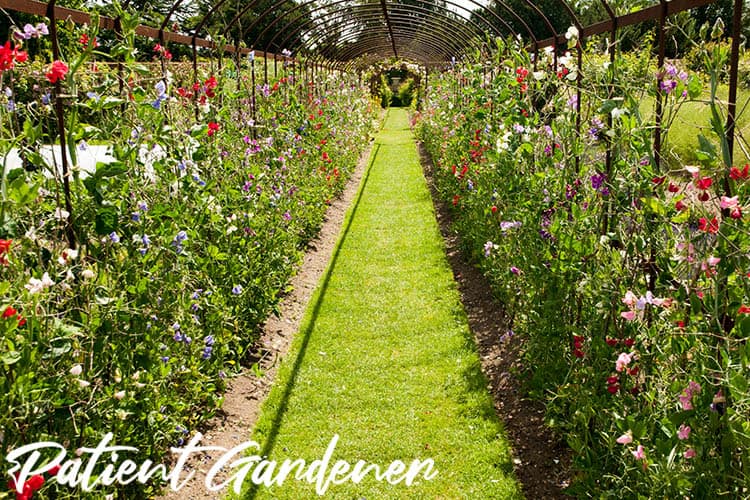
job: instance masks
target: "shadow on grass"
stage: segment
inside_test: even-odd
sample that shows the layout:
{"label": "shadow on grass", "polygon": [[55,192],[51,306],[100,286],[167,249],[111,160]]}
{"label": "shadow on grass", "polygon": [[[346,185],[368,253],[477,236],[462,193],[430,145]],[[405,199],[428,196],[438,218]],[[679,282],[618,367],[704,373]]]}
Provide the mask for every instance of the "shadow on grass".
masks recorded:
{"label": "shadow on grass", "polygon": [[[296,383],[298,374],[308,346],[311,334],[315,327],[322,303],[327,291],[330,279],[335,269],[340,251],[347,237],[369,179],[371,168],[374,163],[380,148],[380,143],[376,142],[358,193],[354,201],[350,215],[347,220],[342,233],[331,258],[330,264],[323,277],[319,292],[313,304],[310,319],[306,323],[304,329],[300,331],[302,342],[290,375],[283,390],[281,401],[275,414],[263,448],[260,452],[259,456],[269,456],[274,449],[284,416],[287,410],[290,397]],[[259,486],[253,483],[243,496],[245,500],[255,499],[259,493]]]}

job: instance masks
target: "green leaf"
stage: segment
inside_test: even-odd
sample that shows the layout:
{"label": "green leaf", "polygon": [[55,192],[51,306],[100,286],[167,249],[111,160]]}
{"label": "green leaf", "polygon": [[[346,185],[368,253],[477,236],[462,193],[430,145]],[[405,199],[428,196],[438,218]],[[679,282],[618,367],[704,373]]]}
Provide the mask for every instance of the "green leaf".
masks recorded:
{"label": "green leaf", "polygon": [[715,146],[705,137],[701,134],[698,135],[699,145],[699,150],[697,151],[699,159],[706,162],[714,162],[717,158],[717,151]]}
{"label": "green leaf", "polygon": [[118,228],[118,215],[117,211],[114,207],[106,206],[100,208],[97,212],[95,220],[95,230],[98,235],[107,235],[114,231]]}
{"label": "green leaf", "polygon": [[691,75],[688,81],[687,87],[689,99],[695,99],[699,98],[702,94],[702,83],[700,78],[695,75]]}
{"label": "green leaf", "polygon": [[117,161],[108,163],[97,162],[95,176],[100,178],[105,177],[111,177],[127,172],[127,167],[124,163]]}
{"label": "green leaf", "polygon": [[11,365],[17,363],[21,358],[21,353],[17,351],[12,351],[3,354],[2,357],[0,357],[5,365]]}

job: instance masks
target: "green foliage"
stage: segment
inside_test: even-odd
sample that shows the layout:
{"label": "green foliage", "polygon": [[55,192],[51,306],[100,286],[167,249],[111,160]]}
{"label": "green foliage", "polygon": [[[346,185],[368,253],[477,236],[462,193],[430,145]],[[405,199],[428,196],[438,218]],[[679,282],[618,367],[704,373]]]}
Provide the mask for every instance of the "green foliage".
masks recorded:
{"label": "green foliage", "polygon": [[[747,352],[750,298],[747,214],[750,180],[742,167],[733,166],[725,139],[725,102],[719,95],[720,72],[727,53],[714,47],[702,50],[710,75],[691,74],[677,63],[661,67],[665,130],[679,127],[676,117],[695,99],[708,101],[701,137],[691,139],[701,164],[694,166],[657,164],[653,152],[653,113],[644,111],[642,102],[654,102],[657,84],[646,52],[619,59],[614,67],[604,64],[588,66],[581,91],[581,133],[576,131],[575,63],[565,58],[555,72],[531,73],[522,53],[509,53],[505,68],[483,87],[476,84],[482,77],[481,68],[463,67],[432,78],[423,111],[417,117],[417,132],[434,158],[437,189],[453,207],[455,227],[461,235],[464,248],[491,281],[494,293],[505,305],[511,326],[523,343],[531,393],[546,401],[548,421],[570,445],[579,474],[569,493],[582,497],[615,498],[702,498],[721,492],[729,497],[746,497],[750,455],[746,422],[750,421]],[[532,107],[538,95],[549,96],[541,110]]]}
{"label": "green foliage", "polygon": [[[353,81],[321,75],[313,84],[292,81],[285,69],[252,97],[250,88],[202,70],[195,78],[185,66],[165,61],[172,77],[164,80],[135,59],[133,46],[138,15],[123,13],[123,39],[111,50],[124,60],[122,91],[115,71],[107,70],[105,54],[76,42],[63,48],[70,71],[62,78],[71,206],[67,207],[59,167],[47,152],[58,140],[52,87],[44,76],[50,61],[26,62],[0,74],[0,87],[9,89],[0,106],[0,157],[5,162],[0,197],[0,323],[0,456],[21,445],[48,440],[65,441],[69,447],[92,446],[107,432],[113,432],[118,445],[138,447],[140,453],[130,459],[161,461],[171,445],[177,445],[220,408],[227,378],[234,374],[257,338],[259,324],[274,310],[305,245],[319,228],[330,200],[340,193],[364,145],[373,120],[367,93]],[[39,494],[48,498],[102,498],[101,490],[88,494],[49,482]],[[119,492],[126,498],[146,498],[149,487],[130,485]],[[107,146],[107,158],[91,161],[93,143]],[[94,26],[76,33],[98,36]],[[19,163],[11,159],[16,151],[23,158]]]}

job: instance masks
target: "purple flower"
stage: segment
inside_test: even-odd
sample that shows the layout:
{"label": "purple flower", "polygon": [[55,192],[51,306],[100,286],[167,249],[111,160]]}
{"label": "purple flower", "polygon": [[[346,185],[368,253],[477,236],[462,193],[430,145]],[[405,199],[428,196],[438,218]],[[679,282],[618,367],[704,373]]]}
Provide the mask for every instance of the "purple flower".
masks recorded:
{"label": "purple flower", "polygon": [[202,358],[203,360],[207,360],[211,357],[212,353],[212,348],[211,346],[207,346],[203,349]]}
{"label": "purple flower", "polygon": [[132,213],[131,214],[131,220],[134,222],[140,222],[140,213],[138,212],[134,212]]}
{"label": "purple flower", "polygon": [[213,346],[215,341],[214,342],[214,338],[212,335],[208,335],[204,340],[205,345],[209,346]]}
{"label": "purple flower", "polygon": [[669,93],[676,88],[677,84],[677,80],[673,80],[669,79],[671,80],[664,80],[660,82],[660,89],[666,93]]}
{"label": "purple flower", "polygon": [[484,245],[484,254],[486,258],[489,258],[491,254],[492,249],[494,248],[494,244],[490,241],[487,241]]}
{"label": "purple flower", "polygon": [[240,284],[233,286],[232,291],[233,294],[235,295],[239,295],[242,293],[243,289],[242,285],[238,285]]}
{"label": "purple flower", "polygon": [[290,211],[286,211],[282,216],[285,220],[289,221],[293,218],[292,217],[289,212]]}
{"label": "purple flower", "polygon": [[199,299],[201,294],[203,291],[203,289],[196,289],[191,296],[192,299],[195,300]]}
{"label": "purple flower", "polygon": [[567,102],[567,106],[574,110],[578,110],[578,98],[577,94],[573,94],[568,100]]}
{"label": "purple flower", "polygon": [[120,239],[117,233],[113,231],[109,235],[109,239],[114,243],[119,243],[120,241]]}
{"label": "purple flower", "polygon": [[522,223],[519,221],[504,221],[500,222],[500,227],[501,231],[505,232],[510,229],[515,228],[521,227]]}
{"label": "purple flower", "polygon": [[511,273],[516,275],[520,275],[520,269],[515,266],[511,266],[509,269]]}

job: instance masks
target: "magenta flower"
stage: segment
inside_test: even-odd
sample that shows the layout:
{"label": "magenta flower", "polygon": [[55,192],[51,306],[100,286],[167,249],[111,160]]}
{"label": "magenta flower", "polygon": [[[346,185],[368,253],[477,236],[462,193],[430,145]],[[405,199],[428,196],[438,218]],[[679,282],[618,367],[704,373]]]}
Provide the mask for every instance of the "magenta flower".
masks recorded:
{"label": "magenta flower", "polygon": [[683,424],[681,424],[678,430],[678,431],[677,435],[680,440],[684,440],[688,439],[691,431],[690,427]]}
{"label": "magenta flower", "polygon": [[695,457],[696,455],[696,453],[694,449],[693,448],[689,448],[684,452],[684,456],[686,459],[690,459]]}
{"label": "magenta flower", "polygon": [[639,444],[636,450],[631,452],[636,459],[639,460],[644,460],[646,457],[645,451],[642,445]]}

